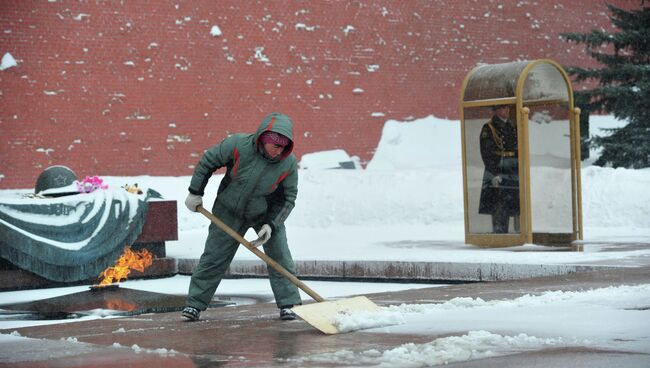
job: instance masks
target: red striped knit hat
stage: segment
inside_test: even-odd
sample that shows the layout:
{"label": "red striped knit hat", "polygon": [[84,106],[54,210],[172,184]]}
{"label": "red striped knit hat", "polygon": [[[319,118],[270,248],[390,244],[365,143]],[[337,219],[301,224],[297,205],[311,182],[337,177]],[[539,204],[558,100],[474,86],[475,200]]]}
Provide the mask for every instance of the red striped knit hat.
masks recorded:
{"label": "red striped knit hat", "polygon": [[266,131],[259,137],[260,141],[264,144],[270,143],[271,144],[276,144],[282,146],[286,146],[289,144],[290,140],[285,136],[275,132],[271,131]]}

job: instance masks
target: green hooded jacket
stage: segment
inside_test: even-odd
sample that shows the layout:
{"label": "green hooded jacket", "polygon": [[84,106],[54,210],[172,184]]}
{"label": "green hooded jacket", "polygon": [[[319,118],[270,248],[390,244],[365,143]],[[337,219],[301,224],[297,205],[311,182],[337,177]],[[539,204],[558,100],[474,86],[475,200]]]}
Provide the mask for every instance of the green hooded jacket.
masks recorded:
{"label": "green hooded jacket", "polygon": [[[288,116],[278,113],[271,113],[262,121],[255,134],[234,134],[224,139],[218,144],[207,150],[200,160],[194,171],[189,188],[190,193],[202,196],[209,179],[218,168],[226,167],[227,171],[219,186],[216,202],[228,209],[235,215],[249,221],[267,223],[274,229],[285,221],[294,207],[297,194],[297,159],[292,153],[294,145],[293,138],[293,122]],[[291,140],[279,157],[272,159],[266,155],[259,139],[261,134],[269,130],[283,135]]]}

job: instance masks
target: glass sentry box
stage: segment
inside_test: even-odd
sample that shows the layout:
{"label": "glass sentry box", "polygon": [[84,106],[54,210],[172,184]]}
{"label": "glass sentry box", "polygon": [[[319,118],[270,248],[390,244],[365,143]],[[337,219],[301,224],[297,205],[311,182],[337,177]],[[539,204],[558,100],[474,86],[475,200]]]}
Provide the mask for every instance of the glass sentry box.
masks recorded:
{"label": "glass sentry box", "polygon": [[489,247],[498,247],[528,244],[570,245],[573,241],[582,239],[579,109],[574,107],[572,88],[566,72],[554,61],[545,59],[478,66],[468,73],[461,89],[461,118],[465,227],[465,243]]}

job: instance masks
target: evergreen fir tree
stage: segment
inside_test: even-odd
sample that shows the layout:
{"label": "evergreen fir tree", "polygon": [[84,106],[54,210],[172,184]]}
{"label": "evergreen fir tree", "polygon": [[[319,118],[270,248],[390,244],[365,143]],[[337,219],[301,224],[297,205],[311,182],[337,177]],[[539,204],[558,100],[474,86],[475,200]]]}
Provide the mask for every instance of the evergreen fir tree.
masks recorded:
{"label": "evergreen fir tree", "polygon": [[613,114],[616,118],[629,121],[627,125],[619,128],[607,129],[612,135],[592,139],[592,144],[602,148],[602,153],[594,165],[633,168],[641,168],[650,167],[650,7],[642,1],[640,9],[629,11],[607,4],[611,14],[610,18],[613,25],[618,31],[612,33],[601,30],[593,30],[589,33],[564,33],[560,35],[567,41],[586,45],[587,53],[605,67],[593,68],[567,67],[567,71],[577,82],[591,80],[597,81],[598,86],[588,91],[576,92],[576,98],[587,102],[580,107],[593,111],[602,111]]}

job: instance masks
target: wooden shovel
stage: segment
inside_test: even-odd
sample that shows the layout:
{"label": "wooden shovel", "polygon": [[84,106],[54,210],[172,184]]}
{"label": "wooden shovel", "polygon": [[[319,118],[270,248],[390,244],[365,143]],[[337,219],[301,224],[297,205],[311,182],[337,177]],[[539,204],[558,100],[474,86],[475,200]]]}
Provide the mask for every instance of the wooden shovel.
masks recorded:
{"label": "wooden shovel", "polygon": [[326,334],[336,334],[341,332],[335,324],[337,316],[351,314],[355,312],[379,312],[379,307],[365,296],[361,296],[350,298],[331,301],[327,301],[313,290],[275,261],[250,243],[239,234],[202,206],[198,206],[197,211],[203,214],[222,230],[242,244],[266,263],[314,299],[317,303],[298,306],[291,308],[295,313],[309,324]]}

